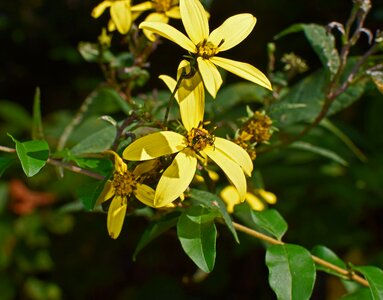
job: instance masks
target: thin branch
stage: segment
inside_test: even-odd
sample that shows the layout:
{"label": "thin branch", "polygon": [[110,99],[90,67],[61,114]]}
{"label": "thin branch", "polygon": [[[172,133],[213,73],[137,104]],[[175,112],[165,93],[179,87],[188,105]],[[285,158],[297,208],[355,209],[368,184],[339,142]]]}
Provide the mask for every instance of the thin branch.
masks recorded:
{"label": "thin branch", "polygon": [[15,153],[16,151],[14,148],[10,148],[5,146],[0,146],[0,151],[10,153]]}
{"label": "thin branch", "polygon": [[50,158],[49,158],[47,162],[48,163],[55,166],[69,170],[73,172],[85,175],[96,179],[101,180],[105,179],[105,177],[103,175],[87,170],[71,164],[69,163],[62,162],[62,161]]}
{"label": "thin branch", "polygon": [[[335,265],[316,256],[312,255],[311,256],[314,262],[335,272],[354,281],[359,283],[364,286],[369,287],[369,283],[365,279],[358,275],[354,273]],[[284,245],[285,243],[252,229],[235,222],[233,222],[235,229],[242,232],[246,234],[267,242],[274,245]]]}

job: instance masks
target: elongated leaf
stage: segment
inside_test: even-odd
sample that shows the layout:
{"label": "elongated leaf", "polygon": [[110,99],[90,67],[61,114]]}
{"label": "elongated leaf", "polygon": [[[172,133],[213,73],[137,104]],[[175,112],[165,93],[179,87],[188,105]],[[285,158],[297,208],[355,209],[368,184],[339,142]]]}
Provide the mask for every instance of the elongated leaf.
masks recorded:
{"label": "elongated leaf", "polygon": [[327,31],[325,27],[320,25],[314,24],[294,24],[286,29],[276,36],[276,39],[292,33],[303,31],[306,37],[313,49],[316,53],[321,61],[324,68],[329,71],[332,76],[336,73],[338,69],[340,64],[340,60],[338,52],[335,46],[335,41],[334,37],[331,33]]}
{"label": "elongated leaf", "polygon": [[288,229],[288,226],[286,222],[276,209],[269,209],[262,211],[255,211],[246,203],[235,206],[234,214],[244,223],[248,226],[252,228],[260,230],[280,240]]}
{"label": "elongated leaf", "polygon": [[20,142],[15,139],[10,135],[9,135],[16,144],[16,150],[17,154],[22,166],[24,173],[29,177],[33,176],[38,173],[41,169],[46,163],[49,157],[49,146],[45,140],[36,140],[32,141]]}
{"label": "elongated leaf", "polygon": [[163,233],[167,231],[171,228],[177,225],[177,222],[180,215],[178,212],[174,212],[166,215],[160,219],[158,220],[153,221],[145,230],[141,237],[140,241],[138,242],[137,246],[133,255],[133,260],[135,261],[137,256],[139,252],[143,249],[153,240]]}
{"label": "elongated leaf", "polygon": [[[293,86],[279,101],[274,103],[267,108],[267,114],[276,122],[277,126],[281,127],[300,122],[313,122],[320,112],[326,97],[325,92],[328,81],[326,78],[325,71],[321,69],[304,78]],[[334,114],[347,107],[360,98],[364,92],[366,86],[367,80],[360,80],[355,84],[348,87],[348,89],[336,98],[332,104],[328,113],[327,116]],[[355,64],[356,60],[354,59],[350,59],[347,69],[351,68]]]}
{"label": "elongated leaf", "polygon": [[89,211],[93,209],[98,198],[98,197],[102,191],[106,180],[104,181],[97,181],[86,184],[78,188],[77,193],[76,193],[78,198],[82,203],[85,209]]}
{"label": "elongated leaf", "polygon": [[209,208],[218,212],[219,214],[224,220],[227,226],[233,235],[237,243],[239,243],[239,241],[237,233],[233,225],[232,220],[230,216],[227,211],[226,207],[222,200],[217,196],[214,194],[208,192],[195,189],[191,189],[191,198],[203,205],[208,207]]}
{"label": "elongated leaf", "polygon": [[[322,259],[339,267],[342,268],[346,269],[346,265],[333,251],[326,247],[321,245],[318,245],[313,248],[311,252],[314,255]],[[336,276],[340,276],[340,274],[328,268],[318,264],[316,266],[316,270],[320,270],[325,272]]]}
{"label": "elongated leaf", "polygon": [[34,101],[33,108],[33,114],[32,135],[32,139],[36,140],[37,139],[44,139],[44,135],[43,128],[41,113],[41,101],[40,90],[38,86],[35,91]]}
{"label": "elongated leaf", "polygon": [[11,165],[14,161],[15,159],[8,157],[0,157],[0,177],[1,177],[7,168],[11,166]]}
{"label": "elongated leaf", "polygon": [[205,272],[211,272],[214,268],[216,253],[216,241],[217,231],[214,222],[216,215],[207,209],[200,206],[193,206],[182,214],[179,219],[177,225],[177,233],[183,249],[187,255],[191,258],[196,265]]}
{"label": "elongated leaf", "polygon": [[73,155],[77,155],[89,153],[96,153],[101,152],[110,148],[114,141],[117,133],[116,127],[109,123],[101,120],[98,121],[103,123],[99,125],[99,129],[94,131],[95,132],[86,137],[76,145],[70,149]]}
{"label": "elongated leaf", "polygon": [[266,263],[269,269],[269,284],[276,294],[279,300],[301,300],[310,299],[313,289],[316,277],[315,265],[308,250],[300,246],[289,244],[285,244],[283,245],[272,245],[267,249],[266,258]]}
{"label": "elongated leaf", "polygon": [[373,266],[358,266],[360,267],[355,267],[354,269],[362,274],[368,282],[370,286],[371,295],[373,300],[382,300],[383,298],[383,271],[377,267]]}
{"label": "elongated leaf", "polygon": [[309,143],[301,141],[297,141],[289,145],[290,148],[293,148],[308,151],[317,154],[335,161],[336,162],[344,166],[347,166],[348,164],[344,159],[334,152],[328,149],[313,145]]}

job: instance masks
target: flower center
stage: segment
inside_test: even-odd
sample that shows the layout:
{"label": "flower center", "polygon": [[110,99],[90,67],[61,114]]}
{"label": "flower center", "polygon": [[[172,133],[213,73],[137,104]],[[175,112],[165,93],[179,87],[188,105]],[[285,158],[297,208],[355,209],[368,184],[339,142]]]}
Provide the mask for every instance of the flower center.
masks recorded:
{"label": "flower center", "polygon": [[210,134],[206,129],[202,128],[193,128],[188,132],[187,136],[188,146],[192,148],[196,151],[200,151],[204,150],[207,146],[213,146],[214,144],[214,135]]}
{"label": "flower center", "polygon": [[130,171],[122,172],[115,171],[113,175],[113,185],[115,189],[115,194],[120,196],[123,197],[128,197],[136,188],[137,181],[136,181],[135,177]]}
{"label": "flower center", "polygon": [[172,0],[154,0],[154,4],[156,11],[161,13],[169,11],[172,5]]}
{"label": "flower center", "polygon": [[213,56],[218,52],[218,47],[216,47],[213,43],[205,41],[207,40],[205,39],[197,45],[197,56],[203,57],[204,59],[208,59]]}

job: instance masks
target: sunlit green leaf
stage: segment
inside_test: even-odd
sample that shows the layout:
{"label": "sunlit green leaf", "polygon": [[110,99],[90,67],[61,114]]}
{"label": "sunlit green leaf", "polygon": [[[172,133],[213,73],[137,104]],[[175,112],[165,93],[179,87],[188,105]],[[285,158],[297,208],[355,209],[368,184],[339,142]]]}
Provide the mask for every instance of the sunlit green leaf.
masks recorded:
{"label": "sunlit green leaf", "polygon": [[372,300],[371,293],[369,289],[367,288],[361,288],[356,291],[350,294],[344,296],[339,299],[343,300]]}
{"label": "sunlit green leaf", "polygon": [[382,300],[383,298],[383,271],[377,267],[373,266],[361,266],[357,267],[352,268],[361,273],[365,278],[368,282],[370,286],[371,295],[373,300]]}
{"label": "sunlit green leaf", "polygon": [[303,31],[306,37],[313,49],[316,53],[321,61],[324,68],[329,71],[332,76],[337,72],[340,64],[340,60],[338,52],[335,46],[335,40],[333,35],[323,26],[315,24],[294,24],[283,31],[276,36],[276,39],[292,33]]}
{"label": "sunlit green leaf", "polygon": [[283,245],[273,245],[268,247],[266,255],[266,263],[269,269],[269,284],[276,294],[279,300],[301,300],[310,299],[313,289],[316,277],[315,265],[308,250],[300,246],[289,244],[285,244]]}
{"label": "sunlit green leaf", "polygon": [[317,154],[335,161],[336,162],[344,166],[347,166],[348,164],[345,160],[336,153],[328,149],[323,148],[315,145],[313,145],[307,142],[300,141],[296,141],[289,145],[290,148],[293,148],[308,151]]}
{"label": "sunlit green leaf", "polygon": [[178,212],[174,212],[166,215],[161,218],[150,223],[148,227],[146,228],[139,241],[133,255],[133,260],[136,260],[136,258],[139,252],[145,247],[153,240],[163,233],[167,231],[171,228],[177,225],[177,222],[180,214]]}
{"label": "sunlit green leaf", "polygon": [[177,234],[183,249],[187,255],[191,258],[196,265],[205,272],[211,272],[214,267],[216,255],[216,243],[217,231],[214,222],[216,214],[207,209],[200,206],[193,206],[182,214],[179,218],[177,225]]}
{"label": "sunlit green leaf", "polygon": [[208,192],[195,189],[191,189],[191,198],[193,199],[204,206],[206,206],[213,210],[218,212],[219,214],[224,220],[227,226],[233,235],[238,244],[240,242],[239,241],[237,233],[233,225],[232,220],[230,216],[227,211],[225,204],[223,202],[219,197],[214,194]]}
{"label": "sunlit green leaf", "polygon": [[235,206],[234,213],[240,220],[248,226],[255,229],[260,230],[280,240],[288,229],[288,226],[286,222],[276,209],[269,209],[262,211],[255,211],[246,203]]}
{"label": "sunlit green leaf", "polygon": [[22,166],[24,173],[29,177],[33,176],[39,172],[45,165],[49,157],[49,146],[45,140],[36,140],[32,141],[20,142],[15,139],[9,135],[16,144],[16,152],[18,156]]}

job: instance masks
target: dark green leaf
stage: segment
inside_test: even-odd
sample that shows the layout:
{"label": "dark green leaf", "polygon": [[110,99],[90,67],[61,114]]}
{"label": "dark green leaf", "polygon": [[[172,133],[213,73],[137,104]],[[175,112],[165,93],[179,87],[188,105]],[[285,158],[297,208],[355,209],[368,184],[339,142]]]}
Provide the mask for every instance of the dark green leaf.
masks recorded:
{"label": "dark green leaf", "polygon": [[191,258],[196,265],[205,272],[211,272],[214,268],[216,253],[216,239],[217,233],[214,221],[216,215],[209,210],[200,206],[193,206],[182,214],[179,218],[177,225],[177,234],[183,249],[187,255]]}
{"label": "dark green leaf", "polygon": [[32,141],[20,142],[15,139],[10,135],[9,135],[16,144],[16,151],[22,166],[24,173],[29,177],[33,176],[38,173],[41,169],[46,163],[49,157],[49,146],[45,140],[36,140]]}
{"label": "dark green leaf", "polygon": [[73,147],[71,148],[71,152],[73,155],[77,155],[89,153],[97,153],[109,149],[112,145],[115,139],[117,132],[116,127],[109,123],[101,120],[95,121],[97,123],[99,128],[92,133],[86,137]]}
{"label": "dark green leaf", "polygon": [[87,112],[88,115],[96,114],[100,115],[101,114],[111,114],[121,110],[126,114],[128,114],[131,112],[132,108],[120,95],[115,89],[108,87],[101,87],[92,92],[85,101],[89,101],[89,106]]}
{"label": "dark green leaf", "polygon": [[361,266],[357,267],[352,268],[361,273],[365,278],[368,282],[370,286],[371,295],[373,300],[382,300],[383,298],[383,271],[377,267],[373,266]]}
{"label": "dark green leaf", "polygon": [[199,203],[217,212],[224,220],[227,226],[233,235],[238,244],[240,242],[239,241],[237,233],[233,225],[232,220],[230,216],[227,211],[226,207],[222,200],[217,196],[214,194],[208,192],[195,189],[191,189],[191,198],[195,200]]}
{"label": "dark green leaf", "polygon": [[308,151],[317,154],[335,161],[336,162],[344,166],[347,166],[348,164],[345,160],[336,153],[328,149],[313,145],[307,142],[299,141],[297,141],[289,145],[290,148],[293,148]]}
{"label": "dark green leaf", "polygon": [[288,225],[281,215],[274,209],[269,209],[262,211],[253,211],[247,203],[243,203],[243,204],[235,206],[234,214],[248,226],[255,229],[263,231],[268,234],[280,240],[288,229]]}
{"label": "dark green leaf", "polygon": [[343,300],[372,300],[371,293],[369,289],[367,288],[361,288],[357,290],[357,291],[350,294],[344,296],[339,299]]}
{"label": "dark green leaf", "polygon": [[[313,122],[322,110],[322,107],[325,100],[325,90],[328,83],[323,69],[317,71],[301,80],[290,89],[286,94],[281,97],[279,101],[269,106],[267,113],[276,123],[277,127],[284,127],[284,126],[299,122]],[[360,80],[359,82],[351,86],[343,93],[334,100],[327,115],[331,115],[347,107],[362,96],[364,92],[366,84],[366,80]]]}
{"label": "dark green leaf", "polygon": [[83,205],[86,210],[93,210],[94,207],[97,200],[103,189],[105,182],[106,181],[96,181],[94,182],[88,183],[80,186],[77,190],[77,195],[78,199],[82,202]]}
{"label": "dark green leaf", "polygon": [[161,218],[161,219],[151,222],[142,235],[133,255],[133,260],[135,261],[138,254],[141,250],[145,247],[153,240],[163,233],[167,231],[171,228],[177,225],[177,222],[180,214],[178,212],[174,212],[166,215]]}
{"label": "dark green leaf", "polygon": [[32,135],[32,139],[37,140],[39,140],[44,139],[44,135],[43,128],[41,113],[41,103],[40,90],[38,86],[35,91],[34,101],[33,108],[33,114]]}
{"label": "dark green leaf", "polygon": [[300,246],[289,244],[285,244],[283,245],[273,245],[268,247],[266,255],[266,263],[269,269],[269,284],[276,294],[279,300],[294,300],[292,299],[301,300],[310,299],[314,286],[316,275],[315,265],[308,250]]}
{"label": "dark green leaf", "polygon": [[7,168],[12,164],[14,160],[13,158],[5,157],[0,157],[0,177],[1,177]]}
{"label": "dark green leaf", "polygon": [[[326,247],[321,245],[318,245],[313,248],[311,252],[314,255],[341,268],[346,269],[346,265],[333,251]],[[340,274],[328,268],[318,264],[315,265],[317,269],[336,276],[340,276]]]}
{"label": "dark green leaf", "polygon": [[4,120],[7,124],[8,123],[18,127],[17,128],[25,129],[29,129],[31,128],[32,120],[28,112],[22,106],[10,101],[0,101],[0,119]]}
{"label": "dark green leaf", "polygon": [[295,24],[286,29],[276,36],[277,39],[288,34],[303,31],[306,37],[313,49],[315,51],[323,65],[324,69],[329,71],[332,76],[336,73],[338,69],[340,64],[340,60],[338,52],[335,47],[335,41],[334,37],[331,33],[327,31],[325,27],[320,25],[314,24]]}

